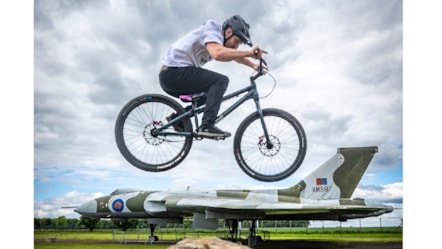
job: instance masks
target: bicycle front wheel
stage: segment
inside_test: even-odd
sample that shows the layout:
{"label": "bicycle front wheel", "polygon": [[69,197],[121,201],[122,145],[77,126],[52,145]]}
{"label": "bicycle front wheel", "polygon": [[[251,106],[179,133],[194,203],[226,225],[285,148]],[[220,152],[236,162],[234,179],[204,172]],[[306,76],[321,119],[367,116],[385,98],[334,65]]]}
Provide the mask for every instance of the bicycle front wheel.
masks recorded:
{"label": "bicycle front wheel", "polygon": [[[192,144],[193,140],[192,136],[186,136],[174,134],[173,127],[168,128],[173,135],[155,135],[154,130],[159,128],[168,122],[165,118],[173,113],[182,114],[184,111],[183,107],[171,98],[158,94],[147,94],[135,98],[128,102],[121,110],[116,120],[115,129],[115,137],[118,148],[125,159],[134,166],[145,171],[155,172],[166,171],[178,165],[188,154]],[[182,120],[184,131],[192,131],[192,124],[189,118]]]}
{"label": "bicycle front wheel", "polygon": [[234,138],[234,156],[241,169],[248,175],[256,180],[268,182],[278,181],[286,178],[293,174],[300,166],[304,159],[307,148],[306,136],[303,128],[298,120],[293,115],[283,110],[270,108],[268,109],[263,109],[263,116],[265,125],[267,129],[270,141],[267,141],[261,120],[258,112],[253,113],[247,117],[239,126]]}

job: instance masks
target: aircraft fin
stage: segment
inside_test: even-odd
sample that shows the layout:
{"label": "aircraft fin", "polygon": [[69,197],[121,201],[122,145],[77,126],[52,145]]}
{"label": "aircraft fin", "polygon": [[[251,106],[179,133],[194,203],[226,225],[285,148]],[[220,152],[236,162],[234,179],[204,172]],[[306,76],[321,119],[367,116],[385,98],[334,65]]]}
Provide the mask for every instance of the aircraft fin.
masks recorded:
{"label": "aircraft fin", "polygon": [[297,184],[287,189],[279,190],[278,195],[279,193],[280,198],[295,198],[299,203],[301,199],[307,199],[326,200],[346,198],[350,198],[366,170],[374,155],[378,150],[377,146],[372,146],[368,147],[360,147],[338,148],[336,154],[307,176]]}

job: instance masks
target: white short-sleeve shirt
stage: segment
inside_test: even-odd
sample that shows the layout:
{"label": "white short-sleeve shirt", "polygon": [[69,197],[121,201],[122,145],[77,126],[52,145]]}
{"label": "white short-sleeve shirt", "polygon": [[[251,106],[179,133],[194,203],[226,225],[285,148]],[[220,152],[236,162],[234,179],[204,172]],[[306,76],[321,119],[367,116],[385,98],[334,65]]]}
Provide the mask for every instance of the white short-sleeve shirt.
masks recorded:
{"label": "white short-sleeve shirt", "polygon": [[222,26],[212,20],[207,20],[203,25],[187,34],[173,44],[172,45],[167,52],[166,56],[162,58],[162,63],[167,66],[172,67],[189,67],[187,66],[202,67],[206,63],[212,59],[205,45],[209,42],[215,42],[223,45]]}

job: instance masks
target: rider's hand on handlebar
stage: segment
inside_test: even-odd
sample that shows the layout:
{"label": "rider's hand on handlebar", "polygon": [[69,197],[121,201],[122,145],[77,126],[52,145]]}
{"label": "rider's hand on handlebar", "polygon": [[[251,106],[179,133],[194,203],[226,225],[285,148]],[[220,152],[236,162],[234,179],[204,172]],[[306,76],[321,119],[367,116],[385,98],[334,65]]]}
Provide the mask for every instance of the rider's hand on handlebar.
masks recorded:
{"label": "rider's hand on handlebar", "polygon": [[268,54],[266,53],[268,52],[262,49],[258,46],[254,46],[256,47],[252,48],[253,58],[258,59],[262,59],[262,55],[264,54]]}

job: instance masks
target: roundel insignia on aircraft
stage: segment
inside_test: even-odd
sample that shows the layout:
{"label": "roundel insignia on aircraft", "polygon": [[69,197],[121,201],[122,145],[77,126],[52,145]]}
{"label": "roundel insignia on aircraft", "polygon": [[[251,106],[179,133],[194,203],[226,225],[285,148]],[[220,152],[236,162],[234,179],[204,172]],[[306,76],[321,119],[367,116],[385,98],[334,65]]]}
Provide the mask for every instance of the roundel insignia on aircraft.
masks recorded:
{"label": "roundel insignia on aircraft", "polygon": [[123,200],[119,199],[117,199],[113,201],[112,204],[112,209],[117,212],[121,212],[124,208],[124,204]]}

